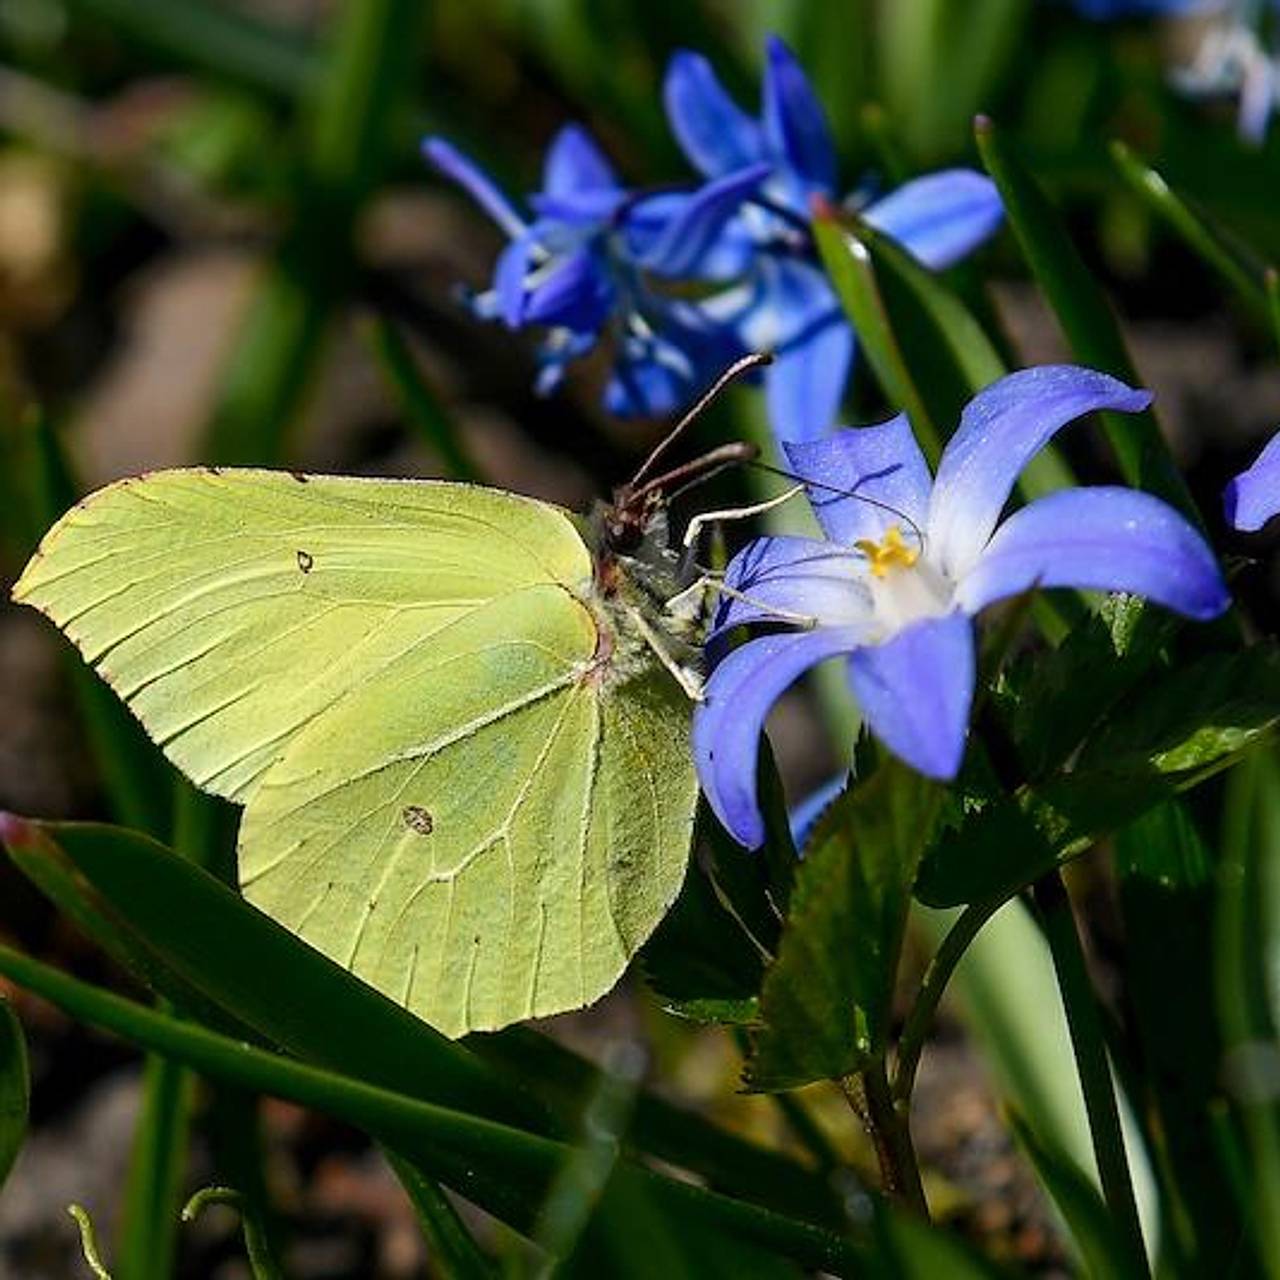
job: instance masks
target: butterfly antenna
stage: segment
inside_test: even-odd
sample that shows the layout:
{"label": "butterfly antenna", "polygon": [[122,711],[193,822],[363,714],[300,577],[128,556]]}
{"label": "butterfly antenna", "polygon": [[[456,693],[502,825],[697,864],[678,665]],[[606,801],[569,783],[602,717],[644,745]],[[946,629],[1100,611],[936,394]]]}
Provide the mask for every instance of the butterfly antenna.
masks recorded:
{"label": "butterfly antenna", "polygon": [[634,491],[661,456],[679,437],[718,397],[728,385],[748,373],[771,363],[773,359],[772,354],[765,352],[747,354],[729,366],[679,420],[671,430],[655,447],[641,465],[627,487]]}
{"label": "butterfly antenna", "polygon": [[801,486],[822,491],[834,495],[853,499],[884,511],[896,517],[906,525],[917,538],[923,550],[926,540],[924,531],[910,515],[893,505],[854,490],[833,485],[800,476],[795,473],[753,458],[748,464],[767,473],[793,482]]}
{"label": "butterfly antenna", "polygon": [[[664,490],[673,484],[680,486],[676,492],[682,492],[730,466],[753,462],[758,458],[759,448],[750,442],[734,441],[718,447],[688,462],[652,478],[637,488],[633,486],[627,489],[629,500],[633,502],[646,496],[651,492]],[[675,496],[674,492],[666,497],[668,501]]]}

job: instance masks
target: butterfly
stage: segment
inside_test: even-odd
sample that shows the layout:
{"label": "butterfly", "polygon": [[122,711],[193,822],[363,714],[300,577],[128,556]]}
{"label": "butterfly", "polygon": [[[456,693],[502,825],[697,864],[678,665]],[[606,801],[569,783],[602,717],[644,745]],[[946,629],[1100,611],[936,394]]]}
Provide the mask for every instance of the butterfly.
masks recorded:
{"label": "butterfly", "polygon": [[[664,495],[690,466],[640,484],[666,440],[633,481],[585,520],[549,503],[476,485],[434,480],[382,480],[212,467],[160,471],[119,481],[85,498],[49,531],[12,591],[15,599],[46,613],[129,706],[171,762],[200,788],[243,806],[238,848],[239,886],[247,899],[312,945],[450,1037],[589,1005],[612,987],[679,894],[689,856],[698,792],[689,743],[691,697],[698,696],[690,623],[664,607],[678,592],[676,556],[665,545]],[[713,467],[744,451],[729,445],[707,457]]]}

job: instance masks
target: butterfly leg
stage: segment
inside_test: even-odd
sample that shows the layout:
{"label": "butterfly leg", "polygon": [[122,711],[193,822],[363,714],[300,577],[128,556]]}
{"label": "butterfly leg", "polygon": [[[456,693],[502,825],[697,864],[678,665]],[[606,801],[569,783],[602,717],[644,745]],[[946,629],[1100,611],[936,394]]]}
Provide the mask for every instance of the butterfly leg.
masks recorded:
{"label": "butterfly leg", "polygon": [[781,506],[805,490],[805,484],[797,484],[776,497],[747,506],[723,509],[697,514],[690,519],[683,538],[683,545],[687,548],[692,547],[699,537],[703,528],[711,524],[749,518],[756,515],[762,514]]}
{"label": "butterfly leg", "polygon": [[700,674],[684,665],[671,653],[662,637],[638,609],[628,608],[628,614],[642,637],[661,663],[679,684],[692,701],[699,702],[704,700],[702,681]]}
{"label": "butterfly leg", "polygon": [[702,576],[689,586],[667,601],[665,607],[667,611],[674,612],[698,593],[713,593],[738,600],[770,615],[769,620],[787,623],[806,629],[811,629],[817,625],[816,617],[787,610],[768,604],[724,583],[718,575],[709,573]]}

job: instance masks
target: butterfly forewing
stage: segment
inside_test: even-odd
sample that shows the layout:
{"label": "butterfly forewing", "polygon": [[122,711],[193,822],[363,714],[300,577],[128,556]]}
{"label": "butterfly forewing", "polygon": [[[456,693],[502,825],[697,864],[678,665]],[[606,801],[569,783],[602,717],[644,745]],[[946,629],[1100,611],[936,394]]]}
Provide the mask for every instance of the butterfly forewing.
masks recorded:
{"label": "butterfly forewing", "polygon": [[245,895],[320,949],[451,1035],[581,1006],[609,989],[678,893],[688,853],[696,791],[687,745],[689,706],[656,662],[622,682],[602,664],[601,622],[590,604],[592,559],[572,521],[555,507],[486,489],[438,482],[367,481],[265,472],[160,472],[97,493],[55,526],[14,593],[49,614],[98,666],[174,762],[202,786],[247,804],[239,846]]}

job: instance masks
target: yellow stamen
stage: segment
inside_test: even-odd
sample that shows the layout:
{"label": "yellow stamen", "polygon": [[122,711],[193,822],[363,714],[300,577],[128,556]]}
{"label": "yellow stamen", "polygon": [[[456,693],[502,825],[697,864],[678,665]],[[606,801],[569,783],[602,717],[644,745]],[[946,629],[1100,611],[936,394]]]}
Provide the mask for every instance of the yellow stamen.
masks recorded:
{"label": "yellow stamen", "polygon": [[855,542],[855,547],[867,556],[872,574],[879,579],[885,578],[891,569],[896,567],[909,568],[919,560],[919,549],[906,544],[899,525],[895,524],[888,528],[880,541],[862,539]]}

